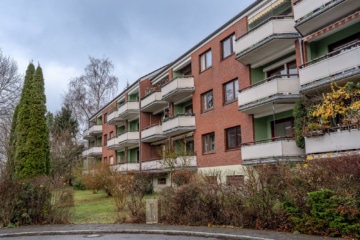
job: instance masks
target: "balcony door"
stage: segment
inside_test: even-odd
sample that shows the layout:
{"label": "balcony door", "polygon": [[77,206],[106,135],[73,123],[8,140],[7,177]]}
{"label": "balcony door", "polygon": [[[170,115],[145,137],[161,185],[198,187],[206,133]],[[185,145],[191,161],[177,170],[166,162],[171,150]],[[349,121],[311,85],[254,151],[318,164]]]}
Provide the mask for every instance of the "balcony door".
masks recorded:
{"label": "balcony door", "polygon": [[292,117],[288,118],[287,118],[274,121],[271,122],[272,136],[273,138],[282,137],[293,137],[294,135],[294,118]]}

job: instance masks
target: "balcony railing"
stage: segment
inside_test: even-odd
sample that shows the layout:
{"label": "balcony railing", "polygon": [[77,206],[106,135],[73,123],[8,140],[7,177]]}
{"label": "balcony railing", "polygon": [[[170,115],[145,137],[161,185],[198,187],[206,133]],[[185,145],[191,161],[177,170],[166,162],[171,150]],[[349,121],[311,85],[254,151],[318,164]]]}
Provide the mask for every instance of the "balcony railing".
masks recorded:
{"label": "balcony railing", "polygon": [[154,113],[163,110],[168,104],[168,102],[162,100],[162,95],[161,91],[153,91],[144,97],[141,101],[141,111],[146,112],[152,112]]}
{"label": "balcony railing", "polygon": [[110,166],[110,167],[113,171],[120,172],[125,172],[132,171],[130,172],[136,171],[140,171],[140,164],[138,163],[121,163],[123,164],[118,164]]}
{"label": "balcony railing", "polygon": [[83,136],[84,139],[91,138],[93,138],[95,136],[102,135],[102,125],[94,125],[88,129],[84,131]]}
{"label": "balcony railing", "polygon": [[92,147],[82,152],[82,156],[85,157],[97,156],[101,156],[102,154],[102,147]]}
{"label": "balcony railing", "polygon": [[118,113],[118,117],[122,120],[126,120],[135,117],[139,115],[139,102],[137,101],[130,101],[132,102],[127,102],[120,107],[119,106]]}
{"label": "balcony railing", "polygon": [[280,161],[299,161],[304,159],[305,151],[302,149],[297,147],[295,141],[292,137],[278,137],[276,138],[266,139],[264,140],[242,144],[241,151],[243,163],[245,165],[264,163],[268,163]]}
{"label": "balcony railing", "polygon": [[357,72],[359,75],[360,63],[360,41],[344,47],[336,51],[332,52],[308,62],[301,66],[299,71],[300,81],[301,87],[303,88],[308,84],[317,84],[322,83],[327,84],[330,80],[332,81],[341,79],[352,75]]}
{"label": "balcony railing", "polygon": [[347,16],[359,9],[360,5],[360,1],[356,0],[303,0],[301,1],[296,1],[294,5],[294,18],[296,22],[295,26],[304,37],[331,24],[335,21]]}
{"label": "balcony railing", "polygon": [[191,75],[190,77],[186,77],[176,78],[164,85],[161,90],[162,96],[162,100],[170,102],[174,102],[175,104],[181,102],[186,101],[191,98],[194,91],[195,90],[194,79]]}
{"label": "balcony railing", "polygon": [[139,144],[139,132],[137,131],[133,131],[131,132],[126,132],[122,134],[115,138],[111,139],[107,141],[107,146],[109,149],[116,150],[121,150],[125,148],[125,147],[129,147],[138,146]]}
{"label": "balcony railing", "polygon": [[278,16],[270,18],[262,24],[250,31],[246,34],[237,39],[235,46],[236,59],[245,64],[258,65],[271,61],[294,50],[295,49],[294,40],[299,36],[294,26],[294,21],[292,17],[284,16]]}
{"label": "balcony railing", "polygon": [[[252,85],[249,87],[239,90],[238,100],[239,110],[244,112],[250,114],[264,113],[268,111],[272,111],[272,104],[276,102],[280,103],[283,102],[288,102],[292,99],[294,103],[299,96],[300,86],[299,78],[297,74],[292,75],[281,75],[273,76],[262,81]],[[267,104],[271,104],[268,107]]]}
{"label": "balcony railing", "polygon": [[305,137],[305,144],[306,154],[326,153],[335,152],[347,151],[352,150],[360,150],[359,140],[360,138],[360,130],[358,129],[343,130],[339,129],[339,131],[326,133],[320,136],[312,137]]}
{"label": "balcony railing", "polygon": [[187,132],[192,131],[196,129],[195,120],[195,116],[191,115],[192,114],[187,115],[183,114],[185,115],[179,115],[172,117],[169,118],[164,121],[162,127],[163,133],[167,136],[171,136]]}
{"label": "balcony railing", "polygon": [[169,163],[168,163],[163,160],[142,161],[142,171],[159,172],[164,171],[168,171],[170,167],[174,167],[175,169],[179,169],[196,168],[197,166],[197,160],[196,156],[180,156],[179,158],[178,156],[174,162],[173,161],[174,165],[169,167]]}
{"label": "balcony railing", "polygon": [[164,139],[166,136],[163,134],[162,125],[153,125],[155,126],[151,126],[146,129],[144,129],[141,133],[141,141],[144,142],[153,142]]}

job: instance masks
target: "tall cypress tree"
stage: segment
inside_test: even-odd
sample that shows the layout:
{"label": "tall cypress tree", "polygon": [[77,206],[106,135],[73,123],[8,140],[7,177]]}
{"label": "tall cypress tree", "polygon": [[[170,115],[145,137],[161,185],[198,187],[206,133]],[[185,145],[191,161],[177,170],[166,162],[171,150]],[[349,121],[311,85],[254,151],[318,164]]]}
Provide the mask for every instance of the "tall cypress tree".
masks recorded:
{"label": "tall cypress tree", "polygon": [[21,97],[17,121],[16,132],[17,141],[15,159],[15,177],[19,179],[32,178],[38,176],[49,174],[50,168],[49,135],[45,114],[46,114],[46,99],[44,87],[44,80],[42,70],[40,66],[37,67],[36,72],[34,66],[31,62],[26,73],[23,91]]}
{"label": "tall cypress tree", "polygon": [[28,137],[28,130],[30,126],[30,117],[31,101],[30,103],[31,96],[31,92],[32,82],[34,75],[35,71],[35,67],[31,62],[28,66],[26,73],[23,87],[20,100],[18,107],[18,112],[16,120],[16,126],[15,135],[16,139],[15,156],[15,178],[27,178],[24,174],[25,163],[28,156],[28,148],[26,144],[26,141]]}

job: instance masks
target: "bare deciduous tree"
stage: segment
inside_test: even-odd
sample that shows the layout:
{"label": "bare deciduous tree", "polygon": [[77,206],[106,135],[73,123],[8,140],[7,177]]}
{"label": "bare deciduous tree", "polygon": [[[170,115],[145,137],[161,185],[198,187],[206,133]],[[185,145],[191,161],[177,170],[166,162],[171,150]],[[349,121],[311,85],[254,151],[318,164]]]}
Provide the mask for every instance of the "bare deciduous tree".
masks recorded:
{"label": "bare deciduous tree", "polygon": [[64,100],[64,104],[69,106],[78,121],[80,125],[80,129],[84,127],[87,120],[112,98],[117,90],[118,82],[118,78],[110,73],[114,70],[114,66],[110,60],[106,58],[100,59],[89,57],[90,63],[86,66],[84,75],[75,78],[71,80],[68,87],[68,91],[65,95]]}
{"label": "bare deciduous tree", "polygon": [[2,51],[0,49],[0,117],[1,115],[0,122],[0,171],[6,161],[9,148],[9,137],[12,118],[12,115],[15,107],[18,102],[21,93],[22,81],[22,76],[18,72],[18,68],[17,63],[8,56],[3,55]]}

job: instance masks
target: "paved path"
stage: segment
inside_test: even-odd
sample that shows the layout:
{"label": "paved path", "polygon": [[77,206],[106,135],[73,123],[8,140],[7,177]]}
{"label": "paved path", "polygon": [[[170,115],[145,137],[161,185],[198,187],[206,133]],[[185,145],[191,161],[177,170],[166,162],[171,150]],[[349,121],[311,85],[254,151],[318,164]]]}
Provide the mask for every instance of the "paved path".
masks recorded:
{"label": "paved path", "polygon": [[247,229],[236,228],[208,227],[175,226],[169,225],[153,224],[149,225],[145,224],[91,224],[89,225],[52,225],[30,226],[15,228],[0,228],[0,238],[19,236],[59,235],[74,235],[79,234],[83,235],[96,234],[124,233],[139,234],[162,234],[188,236],[192,236],[209,237],[221,239],[261,240],[304,240],[315,239],[313,240],[329,239],[333,240],[342,238],[325,238],[317,236],[313,236],[298,234],[275,232],[277,231],[262,231]]}

